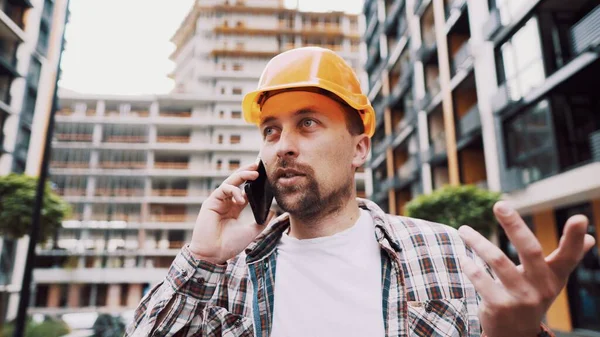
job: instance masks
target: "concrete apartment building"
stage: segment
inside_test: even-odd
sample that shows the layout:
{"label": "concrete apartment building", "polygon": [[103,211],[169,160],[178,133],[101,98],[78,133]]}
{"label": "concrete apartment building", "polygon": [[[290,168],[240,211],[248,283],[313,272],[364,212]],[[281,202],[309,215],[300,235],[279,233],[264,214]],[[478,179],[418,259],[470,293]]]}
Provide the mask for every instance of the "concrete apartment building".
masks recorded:
{"label": "concrete apartment building", "polygon": [[[37,176],[39,172],[44,145],[45,133],[54,97],[60,56],[63,50],[63,34],[68,14],[67,0],[0,0],[0,175],[6,175],[13,172]],[[28,242],[27,238],[17,240],[0,237],[0,321],[13,319],[16,313],[21,286]]]}
{"label": "concrete apartment building", "polygon": [[[368,75],[369,96],[377,110],[378,122],[369,169],[373,179],[370,197],[393,213],[402,213],[405,204],[417,195],[430,192],[446,184],[475,184],[492,190],[505,192],[535,232],[547,254],[556,248],[565,220],[573,213],[585,213],[590,219],[589,233],[595,236],[600,245],[600,100],[600,7],[595,0],[526,0],[366,0],[363,8],[366,28],[364,36],[365,68]],[[566,288],[548,312],[547,323],[556,330],[565,331],[581,330],[600,331],[600,261],[598,247],[594,247],[574,272]],[[513,248],[501,234],[498,244],[516,260]]]}
{"label": "concrete apartment building", "polygon": [[[39,256],[34,274],[36,292],[32,312],[60,314],[74,312],[119,312],[133,309],[150,287],[163,279],[171,262],[182,246],[190,240],[194,222],[202,203],[213,189],[235,170],[256,160],[261,140],[257,127],[244,123],[240,102],[245,93],[256,88],[261,71],[271,57],[290,48],[308,45],[325,46],[340,52],[356,70],[360,69],[358,16],[341,13],[309,13],[283,7],[282,1],[202,1],[197,2],[172,38],[177,48],[171,56],[176,65],[172,74],[176,87],[171,94],[143,96],[107,96],[83,95],[67,91],[59,93],[61,109],[57,116],[51,168],[52,180],[57,190],[73,207],[73,214],[55,239],[38,249]],[[356,174],[358,187],[364,197],[364,171]],[[248,207],[242,217],[251,222],[252,215]]]}

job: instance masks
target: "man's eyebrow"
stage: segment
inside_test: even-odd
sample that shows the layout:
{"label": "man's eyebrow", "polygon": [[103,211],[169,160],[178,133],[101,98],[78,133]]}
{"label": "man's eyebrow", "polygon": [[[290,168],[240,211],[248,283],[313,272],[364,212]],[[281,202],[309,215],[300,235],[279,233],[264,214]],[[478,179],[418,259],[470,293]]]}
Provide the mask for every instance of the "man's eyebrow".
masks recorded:
{"label": "man's eyebrow", "polygon": [[[316,107],[312,106],[308,106],[310,107],[305,107],[298,110],[293,113],[293,116],[296,117],[302,115],[312,114],[317,113]],[[273,121],[277,119],[275,116],[269,116],[261,120],[260,125],[264,125],[265,124]]]}

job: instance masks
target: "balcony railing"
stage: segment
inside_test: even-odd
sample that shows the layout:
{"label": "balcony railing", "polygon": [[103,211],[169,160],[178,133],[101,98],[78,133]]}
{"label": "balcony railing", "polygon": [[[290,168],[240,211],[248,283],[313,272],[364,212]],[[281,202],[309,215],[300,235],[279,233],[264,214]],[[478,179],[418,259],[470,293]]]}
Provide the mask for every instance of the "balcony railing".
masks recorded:
{"label": "balcony railing", "polygon": [[417,165],[416,160],[414,157],[410,157],[407,161],[398,168],[397,173],[398,177],[402,179],[408,179],[413,177],[417,169]]}
{"label": "balcony railing", "polygon": [[465,70],[470,68],[473,64],[473,60],[470,45],[470,44],[467,40],[461,47],[454,55],[452,59],[451,67],[453,76],[457,74],[461,70]]}
{"label": "balcony railing", "polygon": [[90,142],[94,139],[92,134],[84,134],[62,133],[58,133],[54,136],[56,136],[57,140],[61,141],[78,142]]}
{"label": "balcony railing", "polygon": [[468,135],[481,127],[481,123],[479,111],[477,103],[472,107],[471,107],[467,113],[460,119],[459,124],[459,131],[460,137],[464,137]]}
{"label": "balcony railing", "polygon": [[600,44],[600,6],[597,6],[570,29],[570,34],[572,43],[571,50],[574,55],[578,55],[588,50],[598,47]]}
{"label": "balcony railing", "polygon": [[143,143],[147,142],[147,137],[145,136],[128,136],[114,135],[110,135],[105,138],[105,142],[108,143]]}
{"label": "balcony railing", "polygon": [[87,193],[86,192],[85,188],[60,188],[55,190],[58,195],[65,196],[83,196]]}
{"label": "balcony railing", "polygon": [[144,192],[144,190],[140,188],[96,188],[95,195],[98,196],[143,196]]}
{"label": "balcony railing", "polygon": [[108,212],[102,212],[100,213],[93,213],[91,216],[91,220],[96,221],[118,221],[135,222],[139,222],[141,218],[140,214],[132,213],[122,213],[118,212],[109,214]]}
{"label": "balcony railing", "polygon": [[386,12],[385,29],[388,30],[393,26],[400,11],[400,9],[404,7],[405,1],[406,0],[392,0],[393,5],[386,7]]}
{"label": "balcony railing", "polygon": [[189,163],[185,162],[156,162],[155,161],[154,168],[159,169],[188,169],[189,165]]}
{"label": "balcony railing", "polygon": [[70,108],[62,108],[56,112],[57,115],[62,116],[69,116],[73,114],[74,112],[74,110]]}
{"label": "balcony railing", "polygon": [[98,164],[98,167],[104,169],[142,169],[146,167],[146,162],[125,162],[107,161],[103,161]]}
{"label": "balcony railing", "polygon": [[190,118],[192,114],[189,112],[169,111],[160,111],[159,114],[160,117],[171,117],[186,118]]}
{"label": "balcony railing", "polygon": [[453,12],[462,10],[462,9],[466,3],[466,0],[449,0],[449,2],[445,7],[445,19],[448,20],[450,16],[452,16]]}
{"label": "balcony railing", "polygon": [[166,215],[151,215],[150,217],[150,221],[155,222],[187,222],[194,221],[194,219],[190,217],[189,218],[187,214],[170,214]]}
{"label": "balcony railing", "polygon": [[190,141],[190,136],[158,136],[157,138],[157,142],[160,143],[189,143]]}
{"label": "balcony railing", "polygon": [[156,189],[152,190],[152,195],[155,196],[164,196],[179,197],[183,197],[188,195],[188,190],[186,189]]}
{"label": "balcony railing", "polygon": [[399,133],[413,121],[416,116],[416,113],[414,109],[409,108],[404,110],[404,114],[400,120],[395,126],[393,131],[397,134]]}
{"label": "balcony railing", "polygon": [[483,26],[483,33],[485,38],[489,40],[495,35],[502,26],[501,15],[500,17],[500,12],[499,10],[495,8],[488,14],[490,14],[488,19]]}
{"label": "balcony railing", "polygon": [[89,168],[89,165],[90,167],[89,161],[84,162],[64,161],[52,161],[50,165],[53,168],[76,168],[74,169]]}

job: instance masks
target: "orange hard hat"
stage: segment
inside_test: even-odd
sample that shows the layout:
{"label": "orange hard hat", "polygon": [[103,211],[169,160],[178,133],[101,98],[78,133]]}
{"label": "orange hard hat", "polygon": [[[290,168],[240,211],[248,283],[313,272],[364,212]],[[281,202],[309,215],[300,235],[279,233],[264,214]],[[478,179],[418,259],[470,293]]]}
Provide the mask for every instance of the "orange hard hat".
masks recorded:
{"label": "orange hard hat", "polygon": [[328,49],[319,47],[301,47],[281,53],[270,60],[262,73],[256,90],[245,95],[242,104],[244,118],[248,123],[260,124],[261,104],[266,93],[276,90],[307,88],[320,88],[336,96],[353,108],[357,110],[361,117],[365,128],[365,132],[370,138],[375,132],[375,112],[366,95],[362,93],[359,81],[355,73],[345,60],[334,52]]}

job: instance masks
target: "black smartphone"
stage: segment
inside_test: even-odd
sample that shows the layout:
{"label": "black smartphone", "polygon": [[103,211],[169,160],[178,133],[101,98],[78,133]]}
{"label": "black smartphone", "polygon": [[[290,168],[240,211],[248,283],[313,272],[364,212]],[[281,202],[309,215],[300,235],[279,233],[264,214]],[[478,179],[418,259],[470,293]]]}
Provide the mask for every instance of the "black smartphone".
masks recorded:
{"label": "black smartphone", "polygon": [[258,166],[259,177],[253,181],[246,181],[244,184],[244,190],[249,201],[256,223],[261,225],[265,225],[273,199],[273,192],[270,184],[267,178],[266,169],[261,159]]}

